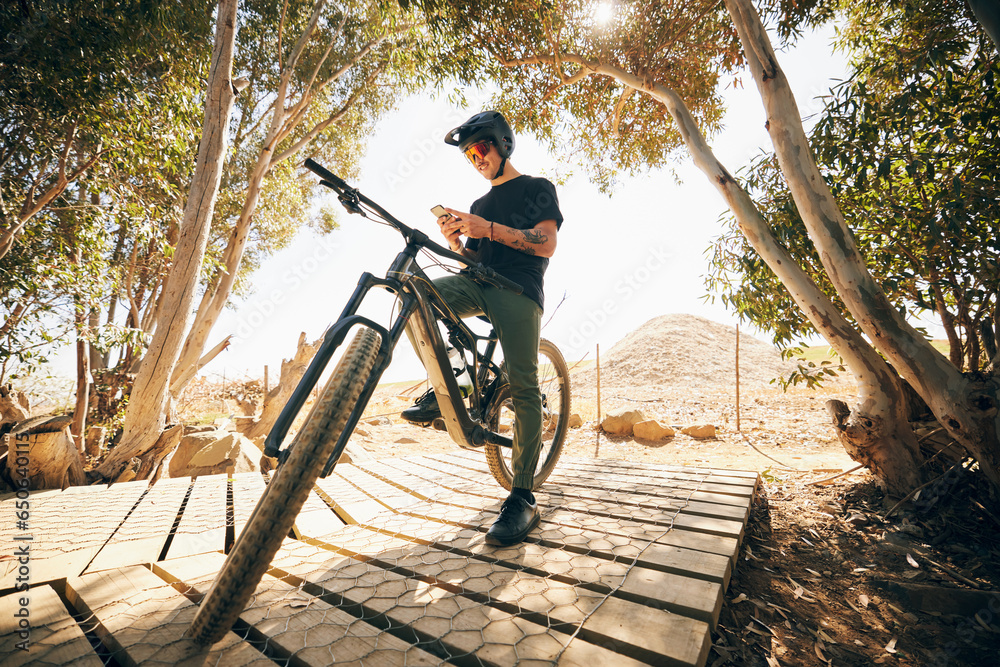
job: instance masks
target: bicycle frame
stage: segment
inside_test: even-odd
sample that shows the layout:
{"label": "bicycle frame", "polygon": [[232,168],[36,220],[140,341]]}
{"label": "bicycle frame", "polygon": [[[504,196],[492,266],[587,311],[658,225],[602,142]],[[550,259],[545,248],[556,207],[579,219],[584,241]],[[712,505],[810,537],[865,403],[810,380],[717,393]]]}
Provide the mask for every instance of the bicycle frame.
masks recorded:
{"label": "bicycle frame", "polygon": [[[383,280],[365,271],[336,323],[327,330],[319,349],[266,439],[264,454],[271,457],[282,456],[281,444],[296,417],[339,347],[355,325],[366,325],[380,334],[381,343],[373,368],[321,475],[327,477],[342,453],[392,356],[393,351],[407,327],[414,338],[420,359],[428,373],[448,434],[461,448],[476,449],[488,444],[512,447],[512,438],[488,430],[482,424],[492,391],[480,385],[489,374],[480,371],[479,364],[490,364],[496,341],[491,339],[484,354],[479,353],[476,341],[483,340],[451,313],[415,260],[417,252],[427,244],[428,237],[417,230],[409,230],[406,247],[396,257]],[[436,323],[439,318],[435,309],[451,331],[457,327],[453,342],[472,350],[473,404],[481,419],[474,420],[463,399],[446,353],[444,341]],[[389,329],[357,313],[365,297],[373,287],[380,287],[396,295],[400,303],[399,313]]]}

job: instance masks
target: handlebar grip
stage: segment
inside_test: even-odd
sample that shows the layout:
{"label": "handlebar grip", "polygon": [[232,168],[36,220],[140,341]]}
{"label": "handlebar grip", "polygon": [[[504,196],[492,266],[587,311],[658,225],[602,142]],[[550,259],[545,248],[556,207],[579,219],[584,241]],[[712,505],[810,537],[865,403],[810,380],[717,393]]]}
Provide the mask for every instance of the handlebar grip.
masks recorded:
{"label": "handlebar grip", "polygon": [[304,166],[319,176],[324,180],[334,185],[338,191],[349,190],[350,186],[343,180],[313,160],[311,157],[304,161]]}

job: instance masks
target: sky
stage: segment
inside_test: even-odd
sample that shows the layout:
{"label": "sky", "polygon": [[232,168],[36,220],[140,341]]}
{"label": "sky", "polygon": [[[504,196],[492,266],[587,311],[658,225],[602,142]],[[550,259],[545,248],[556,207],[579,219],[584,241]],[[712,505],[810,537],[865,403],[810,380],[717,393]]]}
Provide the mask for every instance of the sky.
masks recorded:
{"label": "sky", "polygon": [[[568,360],[594,358],[597,344],[605,353],[620,339],[652,318],[666,314],[691,314],[735,327],[737,319],[719,303],[706,301],[703,277],[708,267],[707,249],[722,230],[720,219],[726,208],[720,194],[684,153],[679,160],[634,178],[623,179],[611,197],[601,194],[574,165],[560,162],[529,135],[519,135],[512,161],[523,174],[567,177],[557,190],[564,221],[558,236],[558,246],[545,276],[546,309],[542,334],[560,347]],[[267,260],[253,278],[254,293],[225,311],[214,329],[208,348],[227,334],[235,335],[234,343],[202,372],[208,376],[258,378],[268,365],[270,378],[275,378],[283,358],[291,358],[301,331],[315,341],[338,317],[364,270],[381,277],[404,244],[396,231],[345,211],[340,217],[340,228],[325,237],[305,230],[286,248]],[[455,148],[443,144],[444,133],[481,109],[473,92],[468,108],[456,108],[444,98],[416,97],[404,101],[396,112],[384,119],[369,144],[356,187],[402,221],[440,239],[431,207],[437,204],[464,210],[490,186]],[[810,35],[790,52],[777,54],[805,119],[823,107],[819,98],[846,75],[846,62],[831,49],[832,31]],[[715,154],[732,174],[770,145],[762,104],[749,73],[744,88],[724,91],[728,109],[722,132],[709,140]],[[402,340],[383,379],[391,381],[425,378],[425,373],[407,342]],[[378,289],[361,312],[388,324],[394,301]],[[442,275],[441,269],[430,268],[429,275]],[[747,331],[766,341],[767,334]]]}

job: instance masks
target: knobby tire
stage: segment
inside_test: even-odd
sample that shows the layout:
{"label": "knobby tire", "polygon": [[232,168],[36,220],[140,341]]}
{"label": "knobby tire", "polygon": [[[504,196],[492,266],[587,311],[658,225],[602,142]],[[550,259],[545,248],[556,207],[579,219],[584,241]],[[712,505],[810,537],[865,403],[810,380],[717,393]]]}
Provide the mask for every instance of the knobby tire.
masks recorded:
{"label": "knobby tire", "polygon": [[[568,367],[559,349],[550,341],[541,338],[539,346],[539,377],[540,387],[548,405],[543,410],[543,438],[540,455],[536,467],[532,489],[538,489],[553,471],[560,455],[568,428],[570,413],[570,387]],[[484,449],[492,476],[505,490],[511,490],[514,476],[508,458],[512,456],[512,451],[504,447],[487,444]],[[495,431],[499,425],[501,408],[510,402],[510,385],[503,385],[498,390],[489,410],[489,424]],[[514,425],[510,425],[512,435]],[[546,437],[551,434],[551,441]]]}
{"label": "knobby tire", "polygon": [[290,447],[288,458],[276,471],[208,593],[203,600],[187,634],[200,644],[211,645],[222,639],[233,626],[246,606],[294,522],[340,436],[374,364],[380,341],[378,333],[363,327],[354,337]]}

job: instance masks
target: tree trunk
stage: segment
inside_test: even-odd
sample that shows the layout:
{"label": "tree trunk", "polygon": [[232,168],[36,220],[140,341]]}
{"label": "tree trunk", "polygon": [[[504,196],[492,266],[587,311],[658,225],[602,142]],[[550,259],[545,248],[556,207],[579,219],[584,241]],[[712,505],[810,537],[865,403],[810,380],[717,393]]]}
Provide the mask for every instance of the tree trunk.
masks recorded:
{"label": "tree trunk", "polygon": [[87,340],[82,334],[86,323],[84,319],[82,310],[78,307],[76,316],[77,334],[77,375],[76,398],[72,434],[79,453],[83,453],[85,449],[86,422],[88,414],[90,390],[92,386],[90,360],[90,347]]}
{"label": "tree trunk", "polygon": [[181,365],[186,362],[183,353],[174,374],[175,380],[171,382],[170,392],[172,396],[179,398],[184,389],[200,370],[209,363],[224,350],[227,349],[231,341],[232,335],[227,335],[224,339],[198,360],[196,364],[185,366]]}
{"label": "tree trunk", "polygon": [[84,485],[86,480],[80,456],[72,439],[68,427],[54,432],[20,432],[16,429],[5,437],[8,447],[7,460],[7,473],[16,486],[22,479],[26,479],[29,490],[56,489],[64,489],[72,485]]}
{"label": "tree trunk", "polygon": [[767,126],[783,173],[799,212],[831,282],[864,333],[926,402],[943,427],[978,460],[982,470],[995,487],[1000,487],[1000,421],[997,378],[980,382],[968,379],[912,327],[892,305],[869,272],[834,197],[816,166],[789,84],[778,64],[764,28],[749,0],[725,0],[738,31],[750,69],[759,90],[767,115]]}
{"label": "tree trunk", "polygon": [[[75,299],[75,322],[77,365],[77,375],[76,398],[74,412],[74,418],[71,431],[78,453],[83,454],[85,450],[85,439],[91,384],[91,356],[90,347],[85,334],[88,324],[87,310],[84,306],[78,294]],[[73,256],[74,263],[78,266],[83,262],[82,251],[78,243]],[[80,200],[85,200],[86,194],[85,189],[81,188]]]}
{"label": "tree trunk", "polygon": [[[339,120],[357,100],[357,95],[352,95],[339,110],[315,125],[279,154],[275,152],[279,145],[308,118],[307,112],[314,101],[321,98],[320,92],[341,78],[368,54],[386,35],[378,36],[360,47],[345,64],[326,80],[314,87],[318,64],[309,64],[314,68],[314,78],[301,89],[295,89],[292,80],[302,55],[321,24],[325,1],[316,0],[308,23],[303,29],[285,61],[280,67],[280,75],[268,131],[247,186],[244,204],[238,221],[231,233],[223,257],[224,270],[219,272],[203,295],[181,356],[181,361],[171,380],[171,391],[176,396],[185,388],[194,374],[184,374],[184,369],[190,369],[202,354],[209,336],[228,300],[237,277],[252,226],[253,218],[266,177],[274,165],[293,157],[324,129]],[[300,96],[294,103],[289,99],[293,92]],[[329,43],[327,53],[334,48],[334,43]]]}
{"label": "tree trunk", "polygon": [[30,418],[30,406],[26,395],[14,389],[12,385],[0,385],[0,427],[7,424],[15,425],[20,422]]}
{"label": "tree trunk", "polygon": [[282,361],[281,373],[279,383],[266,395],[260,417],[243,430],[244,435],[251,439],[268,434],[279,416],[282,409],[300,380],[321,344],[322,338],[312,343],[306,343],[306,334],[302,331],[299,338],[296,352],[292,359]]}
{"label": "tree trunk", "polygon": [[[694,162],[716,187],[734,213],[744,236],[781,281],[804,314],[844,360],[858,382],[860,400],[838,433],[847,450],[858,462],[877,470],[892,493],[905,493],[918,485],[921,478],[918,445],[906,417],[906,405],[898,376],[846,319],[777,240],[751,199],[714,155],[682,99],[673,90],[658,84],[649,84],[641,78],[621,69],[565,54],[562,62],[574,62],[591,71],[617,79],[620,83],[649,95],[663,104],[674,120]],[[519,64],[545,62],[545,57],[522,60]],[[887,442],[892,452],[881,451]]]}
{"label": "tree trunk", "polygon": [[203,129],[194,176],[184,214],[180,236],[174,255],[174,264],[168,276],[161,307],[163,315],[141,366],[129,401],[121,440],[97,471],[107,479],[133,457],[141,457],[155,444],[164,426],[164,411],[168,402],[168,384],[181,350],[196,289],[224,164],[230,113],[234,97],[231,78],[236,22],[237,0],[220,0],[217,12],[217,23],[205,109]]}

